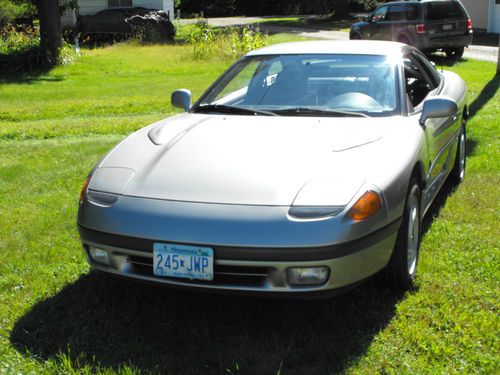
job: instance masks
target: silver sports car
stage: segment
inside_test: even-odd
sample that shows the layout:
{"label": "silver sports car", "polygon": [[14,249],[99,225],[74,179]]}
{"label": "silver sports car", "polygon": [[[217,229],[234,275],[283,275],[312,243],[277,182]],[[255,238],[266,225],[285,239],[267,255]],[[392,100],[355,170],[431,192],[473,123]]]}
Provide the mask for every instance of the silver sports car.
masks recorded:
{"label": "silver sports car", "polygon": [[172,95],[172,104],[184,108],[185,113],[152,124],[130,135],[106,155],[90,173],[81,192],[78,217],[79,232],[88,261],[95,269],[134,279],[173,286],[217,291],[244,292],[277,295],[310,296],[343,290],[384,269],[397,287],[406,288],[412,285],[417,269],[422,218],[448,177],[458,182],[464,178],[467,110],[464,81],[454,73],[438,70],[416,49],[401,43],[369,41],[303,42],[275,45],[251,52],[234,64],[192,105],[189,90],[177,90]]}

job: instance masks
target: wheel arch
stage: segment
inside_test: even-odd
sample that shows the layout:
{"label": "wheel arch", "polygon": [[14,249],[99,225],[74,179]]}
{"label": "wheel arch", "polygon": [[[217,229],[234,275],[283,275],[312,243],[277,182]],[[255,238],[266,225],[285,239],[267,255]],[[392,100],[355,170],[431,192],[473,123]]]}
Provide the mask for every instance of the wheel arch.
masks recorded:
{"label": "wheel arch", "polygon": [[425,190],[425,189],[427,185],[426,179],[424,178],[425,174],[425,170],[422,162],[421,161],[417,161],[414,167],[410,176],[410,180],[415,179],[417,183],[419,188],[421,191]]}
{"label": "wheel arch", "polygon": [[468,121],[470,117],[469,114],[469,109],[467,104],[465,104],[464,107],[462,115],[463,120]]}

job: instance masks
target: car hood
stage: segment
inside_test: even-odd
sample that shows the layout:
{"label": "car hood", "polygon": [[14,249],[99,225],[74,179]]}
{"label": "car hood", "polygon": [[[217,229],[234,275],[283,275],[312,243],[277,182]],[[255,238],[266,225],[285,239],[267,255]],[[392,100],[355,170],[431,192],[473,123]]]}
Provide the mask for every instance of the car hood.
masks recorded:
{"label": "car hood", "polygon": [[[311,189],[304,188],[309,184],[318,185],[317,181],[326,181],[324,186],[337,186],[343,194],[342,198],[334,197],[336,193],[332,190],[331,204],[347,204],[367,178],[367,172],[373,171],[377,149],[374,145],[380,142],[391,123],[397,122],[397,118],[354,118],[338,117],[334,118],[243,116],[184,114],[154,124],[131,135],[115,148],[100,165],[90,185],[91,189],[139,197],[196,202],[259,205],[291,205],[303,188],[311,195]],[[325,205],[330,203],[329,198],[317,200]],[[319,187],[318,194],[330,194]]]}

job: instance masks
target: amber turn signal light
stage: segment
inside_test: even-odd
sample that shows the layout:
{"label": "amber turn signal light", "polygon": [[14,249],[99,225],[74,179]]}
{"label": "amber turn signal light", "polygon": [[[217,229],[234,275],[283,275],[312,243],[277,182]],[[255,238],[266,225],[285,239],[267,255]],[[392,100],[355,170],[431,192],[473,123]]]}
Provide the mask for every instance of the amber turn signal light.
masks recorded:
{"label": "amber turn signal light", "polygon": [[353,219],[358,221],[363,220],[373,215],[381,208],[382,204],[380,196],[374,191],[368,191],[363,194],[351,208],[348,215]]}
{"label": "amber turn signal light", "polygon": [[90,176],[88,176],[85,181],[81,191],[79,200],[80,204],[83,203],[84,198],[87,191],[90,180]]}

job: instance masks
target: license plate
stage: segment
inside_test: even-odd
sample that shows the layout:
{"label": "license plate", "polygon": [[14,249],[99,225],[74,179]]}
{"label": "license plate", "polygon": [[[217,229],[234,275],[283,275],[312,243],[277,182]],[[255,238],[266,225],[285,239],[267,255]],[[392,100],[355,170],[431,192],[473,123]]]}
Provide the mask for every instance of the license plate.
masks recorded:
{"label": "license plate", "polygon": [[213,248],[160,243],[155,243],[153,248],[154,252],[153,271],[154,275],[159,276],[181,278],[207,280],[213,280]]}
{"label": "license plate", "polygon": [[442,28],[444,31],[448,31],[453,29],[453,25],[451,24],[444,24],[442,27]]}

